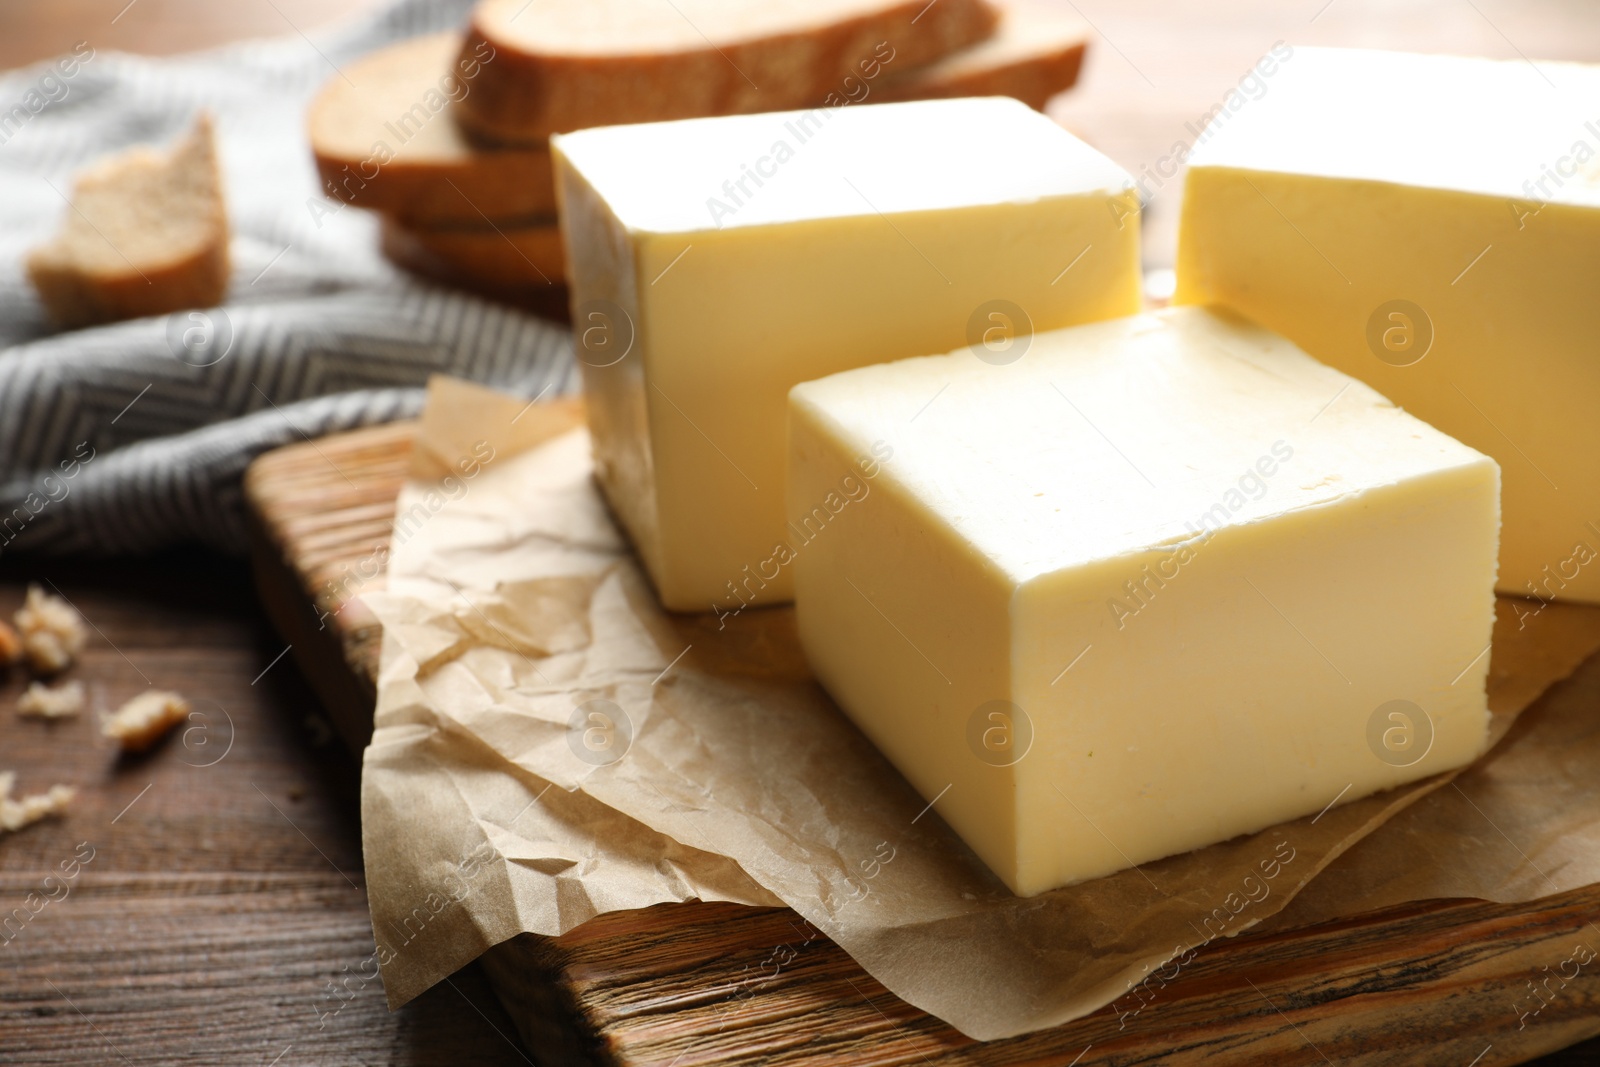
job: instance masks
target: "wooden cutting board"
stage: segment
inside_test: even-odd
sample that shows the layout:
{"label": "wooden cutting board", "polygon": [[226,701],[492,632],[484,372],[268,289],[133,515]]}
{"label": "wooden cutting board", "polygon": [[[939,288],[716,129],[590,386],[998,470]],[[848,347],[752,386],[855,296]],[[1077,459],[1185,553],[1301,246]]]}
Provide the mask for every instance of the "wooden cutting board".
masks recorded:
{"label": "wooden cutting board", "polygon": [[[1528,998],[1527,982],[1560,965],[1600,918],[1600,885],[1523,904],[1433,900],[1295,930],[1241,935],[1215,943],[1160,992],[1160,1004],[1122,1026],[1110,1008],[1060,1028],[998,1042],[975,1043],[888,992],[791,910],[693,902],[605,915],[555,940],[526,934],[487,953],[483,965],[541,1067],[569,1064],[618,1064],[663,1067],[748,1064],[946,1065],[1303,1064],[1448,1064],[1471,1067],[1521,1063],[1600,1033],[1600,979],[1573,979],[1531,1022],[1519,1028],[1515,1004]],[[286,447],[258,458],[246,476],[258,586],[268,610],[347,741],[359,752],[371,734],[381,626],[354,596],[381,587],[394,505],[410,460],[412,424],[394,424]]]}

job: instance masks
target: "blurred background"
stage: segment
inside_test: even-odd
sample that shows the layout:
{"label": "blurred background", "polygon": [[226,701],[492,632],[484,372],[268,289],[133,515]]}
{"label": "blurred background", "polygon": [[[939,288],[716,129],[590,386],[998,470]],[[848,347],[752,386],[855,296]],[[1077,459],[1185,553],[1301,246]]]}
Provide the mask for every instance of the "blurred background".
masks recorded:
{"label": "blurred background", "polygon": [[[1594,61],[1600,53],[1600,16],[1591,0],[1222,0],[1178,3],[1159,0],[1042,0],[1090,23],[1091,42],[1077,87],[1051,104],[1050,113],[1134,174],[1156,166],[1178,140],[1193,141],[1184,124],[1197,123],[1274,43],[1362,47],[1507,58]],[[158,55],[181,53],[242,38],[308,32],[379,5],[373,0],[233,0],[224,4],[185,0],[63,0],[50,2],[0,1],[0,68],[10,68],[65,52],[77,41],[92,36],[97,47]],[[1161,180],[1146,213],[1148,265],[1171,266],[1181,174]]]}

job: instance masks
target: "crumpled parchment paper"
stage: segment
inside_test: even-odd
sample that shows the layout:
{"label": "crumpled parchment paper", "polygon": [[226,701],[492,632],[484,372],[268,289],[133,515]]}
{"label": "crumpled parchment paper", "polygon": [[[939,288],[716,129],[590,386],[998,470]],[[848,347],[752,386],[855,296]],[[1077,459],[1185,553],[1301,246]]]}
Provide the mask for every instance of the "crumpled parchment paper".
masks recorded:
{"label": "crumpled parchment paper", "polygon": [[[1112,1002],[1151,968],[1273,916],[1340,855],[1434,790],[1454,791],[1448,774],[1325,810],[1319,815],[1031,899],[1013,897],[834,706],[804,669],[789,609],[751,610],[725,620],[663,613],[594,486],[581,412],[569,403],[531,405],[459,383],[436,380],[419,434],[415,474],[400,498],[387,590],[369,601],[385,627],[375,733],[363,769],[363,840],[378,959],[391,1006],[399,1006],[499,942],[525,931],[554,937],[603,912],[695,899],[794,908],[898,996],[978,1039],[996,1039],[1069,1021]],[[1489,678],[1496,740],[1512,729],[1516,714],[1600,647],[1600,610],[1550,607],[1522,628],[1504,604]],[[1441,846],[1426,860],[1407,854],[1406,865],[1479,863],[1472,851]],[[1479,884],[1462,876],[1396,883],[1395,892]],[[1354,911],[1386,896],[1345,893]],[[1522,885],[1537,896],[1556,882]],[[1319,906],[1341,914],[1339,897]]]}

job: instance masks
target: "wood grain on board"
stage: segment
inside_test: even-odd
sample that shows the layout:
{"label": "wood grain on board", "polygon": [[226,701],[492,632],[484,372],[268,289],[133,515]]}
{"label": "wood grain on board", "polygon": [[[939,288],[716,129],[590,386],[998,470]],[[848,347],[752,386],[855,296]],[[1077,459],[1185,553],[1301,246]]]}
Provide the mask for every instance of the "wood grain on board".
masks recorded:
{"label": "wood grain on board", "polygon": [[[528,1044],[546,1064],[741,1065],[775,1061],[792,1064],[1119,1064],[1135,1062],[1233,1064],[1396,1063],[1517,1064],[1600,1032],[1600,980],[1572,981],[1528,1024],[1515,1011],[1527,979],[1560,967],[1578,941],[1600,941],[1590,924],[1600,918],[1600,885],[1524,905],[1428,901],[1299,930],[1240,936],[1209,946],[1134,1017],[1108,1009],[1067,1026],[1004,1041],[977,1044],[893,996],[791,910],[694,903],[605,915],[556,940],[525,935],[488,953],[481,963]],[[380,496],[392,502],[402,485],[410,448],[408,423],[286,447],[257,460],[246,479],[255,518],[259,575],[271,613],[348,735],[370,734],[379,631],[376,621],[346,599],[360,588],[345,576],[381,555],[386,533],[370,520]],[[1564,698],[1600,704],[1600,662],[1564,690]]]}

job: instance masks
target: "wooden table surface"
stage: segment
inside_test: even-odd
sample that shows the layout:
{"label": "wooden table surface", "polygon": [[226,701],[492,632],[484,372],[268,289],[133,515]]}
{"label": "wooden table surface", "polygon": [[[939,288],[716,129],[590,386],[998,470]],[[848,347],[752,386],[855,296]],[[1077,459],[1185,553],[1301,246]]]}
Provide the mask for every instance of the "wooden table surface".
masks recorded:
{"label": "wooden table surface", "polygon": [[[37,792],[59,781],[80,787],[70,815],[0,839],[0,925],[0,991],[0,1064],[353,1064],[392,1063],[512,1064],[525,1062],[509,1019],[475,967],[391,1016],[371,964],[375,946],[366,907],[358,818],[358,763],[340,743],[258,607],[246,564],[188,552],[135,563],[0,563],[0,612],[9,618],[30,579],[60,589],[95,627],[91,646],[70,676],[85,681],[90,713],[55,724],[18,720],[11,708],[25,681],[17,671],[0,686],[0,767],[17,770],[19,792]],[[205,718],[144,757],[124,758],[98,734],[96,714],[151,686],[181,690]],[[74,880],[61,880],[58,869],[88,841],[93,857]],[[14,914],[35,891],[49,901],[23,923]]]}
{"label": "wooden table surface", "polygon": [[[55,899],[0,934],[0,1063],[494,1064],[531,1062],[481,975],[472,968],[391,1015],[369,963],[375,948],[365,907],[357,810],[357,762],[345,752],[258,608],[244,563],[182,551],[150,560],[96,563],[0,559],[0,611],[9,617],[29,580],[51,583],[72,599],[96,627],[93,643],[73,676],[84,680],[98,711],[151,685],[181,689],[208,721],[138,759],[122,759],[96,735],[94,715],[56,725],[21,721],[9,710],[24,681],[17,673],[0,682],[0,768],[15,768],[24,792],[67,781],[82,789],[70,816],[0,839],[0,923],[36,892]],[[1052,111],[1135,173],[1156,160],[1277,40],[1545,58],[1600,60],[1600,11],[1591,0],[1237,0],[1179,6],[1162,0],[1080,0],[1076,8],[1099,29],[1082,86]],[[0,67],[41,59],[86,38],[98,47],[170,53],[247,35],[304,30],[368,5],[369,0],[0,0]],[[1157,188],[1147,231],[1150,263],[1170,263],[1177,182]],[[1600,1063],[1599,1040],[1542,1061],[1545,1067]],[[94,857],[71,881],[44,881],[86,843]]]}

